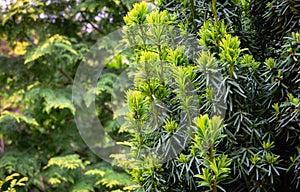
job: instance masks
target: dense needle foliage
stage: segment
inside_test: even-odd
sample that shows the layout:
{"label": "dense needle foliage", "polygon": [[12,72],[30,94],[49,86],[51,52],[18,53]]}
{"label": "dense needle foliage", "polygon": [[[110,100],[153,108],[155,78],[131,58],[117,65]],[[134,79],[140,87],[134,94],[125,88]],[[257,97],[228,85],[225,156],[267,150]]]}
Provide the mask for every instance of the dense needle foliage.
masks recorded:
{"label": "dense needle foliage", "polygon": [[[277,191],[289,190],[293,191],[299,188],[299,90],[300,86],[299,75],[299,47],[299,1],[293,1],[229,1],[175,1],[160,1],[156,10],[147,9],[145,3],[137,4],[124,18],[128,31],[125,37],[135,48],[136,54],[130,66],[137,70],[133,88],[127,92],[127,101],[130,111],[126,116],[127,120],[122,129],[128,132],[131,137],[124,144],[130,147],[132,157],[138,159],[126,163],[122,155],[116,156],[120,165],[126,168],[135,182],[139,184],[138,190],[155,191]],[[190,55],[191,45],[178,43],[172,46],[172,34],[164,33],[161,24],[180,28],[180,34],[187,34],[186,41],[196,39],[202,48]],[[175,157],[167,162],[161,161],[162,157],[177,153]],[[132,31],[143,37],[133,42],[130,35]],[[193,134],[188,134],[182,130],[193,130]],[[143,24],[145,28],[133,27]],[[197,93],[197,99],[190,94]],[[161,72],[164,67],[165,76]],[[197,117],[190,115],[197,113]],[[185,145],[190,138],[190,143]]]}

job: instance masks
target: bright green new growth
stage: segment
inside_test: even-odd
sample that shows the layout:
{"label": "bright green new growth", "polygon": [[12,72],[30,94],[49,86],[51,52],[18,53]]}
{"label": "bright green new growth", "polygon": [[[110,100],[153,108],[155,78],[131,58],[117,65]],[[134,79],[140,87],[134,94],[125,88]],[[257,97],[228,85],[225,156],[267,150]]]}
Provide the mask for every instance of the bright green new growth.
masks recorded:
{"label": "bright green new growth", "polygon": [[202,174],[198,174],[194,176],[203,180],[199,182],[199,186],[202,186],[209,187],[210,191],[214,191],[213,192],[217,191],[217,188],[224,190],[223,188],[218,185],[220,182],[227,179],[230,173],[230,168],[227,167],[229,167],[231,163],[231,159],[228,159],[226,155],[222,155],[213,159],[213,160],[208,162],[207,168],[202,168]]}
{"label": "bright green new growth", "polygon": [[216,153],[217,150],[215,149],[223,137],[227,136],[222,133],[224,126],[220,117],[214,116],[211,120],[206,113],[205,115],[201,115],[194,120],[197,128],[197,131],[193,139],[191,147],[191,152],[194,156],[198,156],[203,162],[205,166],[200,174],[196,174],[195,177],[201,179],[199,182],[199,186],[204,186],[208,187],[212,191],[217,191],[217,189],[222,187],[218,185],[221,181],[226,180],[230,173],[230,165],[232,160],[225,155],[217,156]]}
{"label": "bright green new growth", "polygon": [[[191,190],[201,187],[216,188],[227,178],[230,173],[229,167],[231,160],[227,156],[218,154],[217,146],[225,135],[222,134],[224,126],[221,117],[217,116],[209,117],[209,114],[199,115],[199,98],[196,93],[202,93],[202,89],[198,91],[194,86],[200,86],[197,77],[199,73],[205,77],[208,71],[210,76],[216,72],[218,64],[215,56],[208,51],[199,51],[198,62],[196,66],[188,59],[188,46],[172,44],[174,33],[181,34],[173,31],[175,27],[171,25],[177,17],[171,15],[166,11],[154,11],[147,13],[146,9],[140,9],[145,3],[141,3],[133,8],[124,19],[126,23],[125,38],[135,49],[135,61],[129,66],[134,68],[134,87],[126,93],[129,112],[126,116],[126,122],[122,128],[122,132],[127,131],[131,137],[125,142],[119,143],[130,147],[130,155],[126,158],[122,155],[114,155],[117,164],[126,169],[131,175],[134,181],[139,184],[137,190],[155,191],[164,191],[173,189],[167,184],[172,180],[180,186],[182,182],[188,184]],[[207,36],[214,39],[215,43],[221,43],[222,37],[211,33],[217,28],[207,25]],[[214,89],[210,89],[204,80],[204,96],[212,102],[214,98],[213,94]],[[146,18],[141,26],[130,26],[138,20],[140,15]],[[198,171],[192,170],[192,167],[187,167],[191,158],[195,160]],[[187,174],[183,178],[176,176],[176,169],[180,169],[176,166],[183,166],[180,175]],[[219,22],[223,29],[218,30],[222,35],[226,34],[224,22]],[[174,157],[168,162],[160,161],[169,156]],[[185,140],[193,139],[189,145],[184,146]],[[213,176],[207,178],[201,177],[207,172]],[[204,184],[209,181],[213,186]],[[171,176],[167,176],[172,169]],[[133,39],[131,34],[136,34]],[[209,105],[205,111],[209,111]],[[152,43],[147,44],[148,40]]]}
{"label": "bright green new growth", "polygon": [[139,4],[134,4],[133,8],[124,18],[124,22],[125,20],[126,25],[131,26],[129,25],[142,24],[146,19],[146,14],[148,10],[148,6],[147,6],[146,2],[143,2]]}
{"label": "bright green new growth", "polygon": [[224,126],[222,121],[220,117],[216,116],[215,116],[211,119],[210,120],[207,114],[204,115],[199,117],[198,117],[194,120],[194,124],[195,122],[197,128],[196,135],[194,136],[191,148],[191,151],[194,156],[198,152],[200,152],[200,156],[204,157],[205,156],[209,159],[213,158],[215,154],[215,149],[214,149],[220,141],[221,137],[227,136],[221,134]]}

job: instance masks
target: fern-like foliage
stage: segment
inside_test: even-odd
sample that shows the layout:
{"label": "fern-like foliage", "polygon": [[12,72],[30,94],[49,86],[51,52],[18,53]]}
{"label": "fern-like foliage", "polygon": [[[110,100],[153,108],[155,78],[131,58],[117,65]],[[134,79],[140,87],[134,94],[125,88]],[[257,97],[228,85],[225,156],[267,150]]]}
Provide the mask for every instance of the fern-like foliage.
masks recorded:
{"label": "fern-like foliage", "polygon": [[96,191],[96,189],[101,189],[110,191],[116,189],[121,189],[125,186],[132,185],[129,177],[126,173],[118,172],[108,167],[103,163],[96,164],[92,164],[88,161],[84,161],[80,159],[79,155],[75,154],[71,154],[66,156],[54,157],[49,160],[47,165],[43,168],[46,170],[45,175],[48,183],[55,188],[61,189],[64,187],[68,186],[69,190],[73,192]]}
{"label": "fern-like foliage", "polygon": [[29,90],[26,94],[27,99],[32,102],[32,101],[43,98],[44,100],[44,110],[46,113],[50,113],[52,109],[65,109],[63,108],[69,109],[72,114],[76,113],[75,112],[75,109],[72,103],[71,98],[70,89],[60,90],[56,90],[48,88],[43,88],[35,87]]}
{"label": "fern-like foliage", "polygon": [[4,111],[0,113],[0,123],[5,121],[6,118],[7,120],[12,118],[13,119],[18,123],[23,122],[30,125],[37,126],[38,124],[36,120],[34,118],[30,117],[20,114],[13,113],[9,111]]}
{"label": "fern-like foliage", "polygon": [[[20,176],[20,174],[18,173],[14,173],[8,176],[3,180],[0,179],[0,190],[4,192],[17,192],[18,187],[22,187],[25,186],[26,181],[28,181],[28,177],[15,178]],[[4,187],[7,186],[7,188]]]}
{"label": "fern-like foliage", "polygon": [[[72,84],[78,66],[89,49],[99,37],[123,25],[122,16],[130,6],[131,2],[117,1],[100,1],[96,2],[88,0],[70,1],[51,1],[44,3],[34,0],[17,0],[13,2],[8,1],[0,4],[1,15],[0,39],[0,178],[2,182],[0,191],[7,191],[9,186],[11,191],[109,191],[120,189],[125,185],[121,182],[110,185],[110,178],[95,186],[96,182],[109,176],[101,174],[111,165],[105,164],[100,164],[101,160],[94,155],[83,142],[76,128],[73,116],[76,112],[72,102]],[[119,68],[124,66],[116,56],[109,68],[102,77],[96,89],[91,91],[91,95],[96,95],[96,102],[101,106],[97,112],[103,121],[103,125],[109,128],[111,132],[116,132],[117,126],[111,121],[112,113],[108,110],[110,106],[102,107],[104,103],[107,104],[110,100],[111,88]],[[127,176],[122,171],[111,168],[110,175],[122,176],[120,180],[129,181]],[[24,177],[28,177],[28,181],[24,182],[25,186],[12,186]],[[15,173],[21,174],[6,182],[5,178]],[[90,96],[85,100],[90,103]],[[87,159],[91,162],[88,166]],[[66,154],[78,154],[72,156]],[[49,167],[43,169],[49,163]],[[105,186],[113,187],[112,189]]]}
{"label": "fern-like foliage", "polygon": [[30,52],[26,55],[26,58],[24,63],[26,64],[40,58],[40,57],[51,54],[57,49],[61,49],[67,51],[68,51],[73,54],[78,55],[77,51],[73,48],[71,42],[65,37],[58,34],[56,34],[46,40],[43,44],[36,49]]}

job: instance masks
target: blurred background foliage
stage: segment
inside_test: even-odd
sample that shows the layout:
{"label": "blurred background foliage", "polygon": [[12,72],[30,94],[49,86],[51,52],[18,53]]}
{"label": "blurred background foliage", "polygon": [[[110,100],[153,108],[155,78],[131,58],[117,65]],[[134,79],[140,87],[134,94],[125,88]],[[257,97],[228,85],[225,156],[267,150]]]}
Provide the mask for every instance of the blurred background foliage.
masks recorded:
{"label": "blurred background foliage", "polygon": [[[48,0],[43,1],[37,0],[9,0],[1,1],[0,14],[0,114],[0,191],[113,191],[131,185],[130,177],[120,169],[105,163],[90,151],[80,137],[73,118],[75,111],[71,98],[73,80],[77,67],[89,49],[98,39],[123,26],[123,17],[131,7],[134,1],[126,0],[109,0],[105,1],[77,0],[64,1]],[[111,123],[112,113],[108,108],[100,107],[98,112],[99,116],[107,125],[107,130],[112,132],[117,128]],[[110,101],[109,92],[104,88],[112,86],[110,81],[103,81],[102,91],[97,101],[100,106],[104,106],[105,102]],[[118,68],[113,68],[107,71],[108,77],[113,78],[115,73],[118,73]]]}

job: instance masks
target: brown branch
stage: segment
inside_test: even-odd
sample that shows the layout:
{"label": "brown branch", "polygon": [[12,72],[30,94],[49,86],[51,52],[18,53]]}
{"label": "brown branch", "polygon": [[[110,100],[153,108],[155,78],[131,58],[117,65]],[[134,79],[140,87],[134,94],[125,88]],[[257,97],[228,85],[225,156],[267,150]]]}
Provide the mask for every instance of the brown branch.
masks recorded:
{"label": "brown branch", "polygon": [[60,72],[68,79],[70,84],[73,84],[73,78],[69,75],[61,68],[59,66],[58,71]]}
{"label": "brown branch", "polygon": [[[27,33],[24,33],[25,38],[35,47],[37,47],[37,46],[31,38],[29,37]],[[25,32],[25,29],[24,30]]]}
{"label": "brown branch", "polygon": [[0,154],[4,153],[5,151],[5,147],[6,149],[4,139],[1,138],[0,141]]}
{"label": "brown branch", "polygon": [[193,30],[197,31],[198,29],[197,30],[196,17],[196,12],[195,14],[196,10],[195,12],[194,0],[190,0],[191,8],[192,15],[194,28],[196,28]]}
{"label": "brown branch", "polygon": [[103,122],[108,120],[112,118],[112,115],[104,117],[101,119],[100,118],[100,122]]}
{"label": "brown branch", "polygon": [[100,33],[101,34],[105,34],[105,32],[96,26],[94,25],[96,24],[94,24],[86,18],[86,17],[82,11],[80,12],[85,22],[89,23],[93,28],[94,29]]}
{"label": "brown branch", "polygon": [[124,1],[120,1],[120,4],[123,9],[126,13],[129,11],[128,7],[122,2]]}
{"label": "brown branch", "polygon": [[113,114],[115,112],[106,104],[103,105],[106,110]]}

